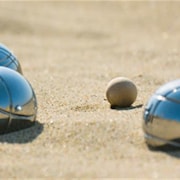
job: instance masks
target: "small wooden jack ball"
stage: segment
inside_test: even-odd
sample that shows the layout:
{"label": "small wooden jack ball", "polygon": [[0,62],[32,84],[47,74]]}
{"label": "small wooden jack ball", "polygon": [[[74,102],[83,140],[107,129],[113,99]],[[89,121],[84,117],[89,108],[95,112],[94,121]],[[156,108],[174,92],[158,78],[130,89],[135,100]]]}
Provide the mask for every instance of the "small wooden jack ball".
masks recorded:
{"label": "small wooden jack ball", "polygon": [[120,107],[124,108],[125,107],[129,107],[133,104],[136,99],[137,95],[137,89],[135,84],[129,79],[125,77],[118,77],[113,79],[108,83],[106,91],[106,95],[107,99],[111,105],[111,107]]}

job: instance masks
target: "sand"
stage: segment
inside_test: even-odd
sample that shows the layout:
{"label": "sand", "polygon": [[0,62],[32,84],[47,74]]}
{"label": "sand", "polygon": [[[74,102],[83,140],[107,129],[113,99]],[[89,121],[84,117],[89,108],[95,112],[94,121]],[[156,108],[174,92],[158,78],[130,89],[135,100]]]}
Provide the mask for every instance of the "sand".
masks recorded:
{"label": "sand", "polygon": [[[149,98],[157,88],[169,81],[179,78],[180,56],[179,48],[180,42],[180,25],[179,14],[180,2],[159,2],[155,1],[129,2],[85,2],[81,1],[71,2],[17,2],[0,2],[0,41],[10,48],[18,58],[21,64],[24,75],[34,88],[38,101],[38,108],[37,123],[30,128],[0,136],[0,154],[1,158],[0,173],[0,178],[15,178],[19,179],[32,178],[111,178],[180,178],[180,151],[153,151],[148,148],[144,140],[144,134],[142,128],[142,116],[144,108]],[[138,87],[138,96],[132,107],[127,109],[111,109],[105,95],[106,86],[111,79],[120,76],[129,77]]]}

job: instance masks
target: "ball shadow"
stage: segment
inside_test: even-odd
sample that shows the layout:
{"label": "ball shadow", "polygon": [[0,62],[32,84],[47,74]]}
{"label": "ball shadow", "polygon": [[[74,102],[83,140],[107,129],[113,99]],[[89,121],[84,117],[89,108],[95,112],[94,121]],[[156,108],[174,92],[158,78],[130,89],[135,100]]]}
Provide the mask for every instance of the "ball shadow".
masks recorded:
{"label": "ball shadow", "polygon": [[143,104],[139,104],[139,105],[127,107],[126,107],[112,106],[111,104],[110,108],[113,110],[120,110],[118,111],[123,110],[131,110],[143,107]]}
{"label": "ball shadow", "polygon": [[41,122],[36,121],[32,126],[27,128],[11,132],[7,132],[7,133],[0,134],[0,143],[17,143],[21,144],[31,142],[39,136],[42,132],[44,128],[43,129],[43,124],[39,123]]}
{"label": "ball shadow", "polygon": [[178,158],[180,158],[180,147],[176,147],[171,145],[165,145],[158,147],[154,147],[147,145],[149,150],[153,151],[154,152],[160,152],[165,153],[171,156]]}

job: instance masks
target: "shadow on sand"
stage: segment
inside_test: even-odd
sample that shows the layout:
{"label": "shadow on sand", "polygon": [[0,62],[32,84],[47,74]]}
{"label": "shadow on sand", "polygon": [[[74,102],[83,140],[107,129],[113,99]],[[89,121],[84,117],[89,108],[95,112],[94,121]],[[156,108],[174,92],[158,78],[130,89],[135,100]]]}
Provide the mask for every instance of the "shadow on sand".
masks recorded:
{"label": "shadow on sand", "polygon": [[42,124],[37,121],[32,125],[32,126],[25,129],[23,129],[11,132],[8,132],[0,135],[0,143],[5,143],[3,142],[10,143],[26,143],[31,142],[41,134],[44,128],[43,129],[43,124]]}
{"label": "shadow on sand", "polygon": [[121,108],[123,107],[115,106],[111,106],[111,109],[116,110],[131,110],[135,109],[140,108],[144,105],[143,104],[139,104],[139,105],[127,107]]}
{"label": "shadow on sand", "polygon": [[180,147],[176,147],[171,145],[162,145],[164,146],[156,147],[148,146],[148,149],[154,152],[160,152],[165,153],[171,156],[178,158],[180,158]]}

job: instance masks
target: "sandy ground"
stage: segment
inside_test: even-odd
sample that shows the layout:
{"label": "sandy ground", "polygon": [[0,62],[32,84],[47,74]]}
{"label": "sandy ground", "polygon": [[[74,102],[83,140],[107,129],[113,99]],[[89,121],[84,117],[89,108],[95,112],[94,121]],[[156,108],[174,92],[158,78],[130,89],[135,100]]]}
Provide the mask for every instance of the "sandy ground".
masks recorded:
{"label": "sandy ground", "polygon": [[[142,115],[144,107],[149,98],[155,90],[166,82],[179,78],[180,74],[180,54],[179,50],[180,42],[180,24],[179,13],[180,3],[148,1],[144,2],[79,2],[0,2],[0,41],[12,49],[20,61],[24,75],[29,81],[35,90],[38,101],[38,114],[36,126],[28,129],[0,136],[0,154],[1,158],[0,169],[0,178],[14,177],[19,179],[47,177],[56,178],[60,177],[69,178],[75,177],[88,178],[171,178],[180,177],[180,151],[152,151],[145,145],[142,128]],[[121,110],[111,110],[105,96],[106,84],[113,78],[118,76],[125,76],[134,81],[138,89],[138,96],[132,108]]]}

